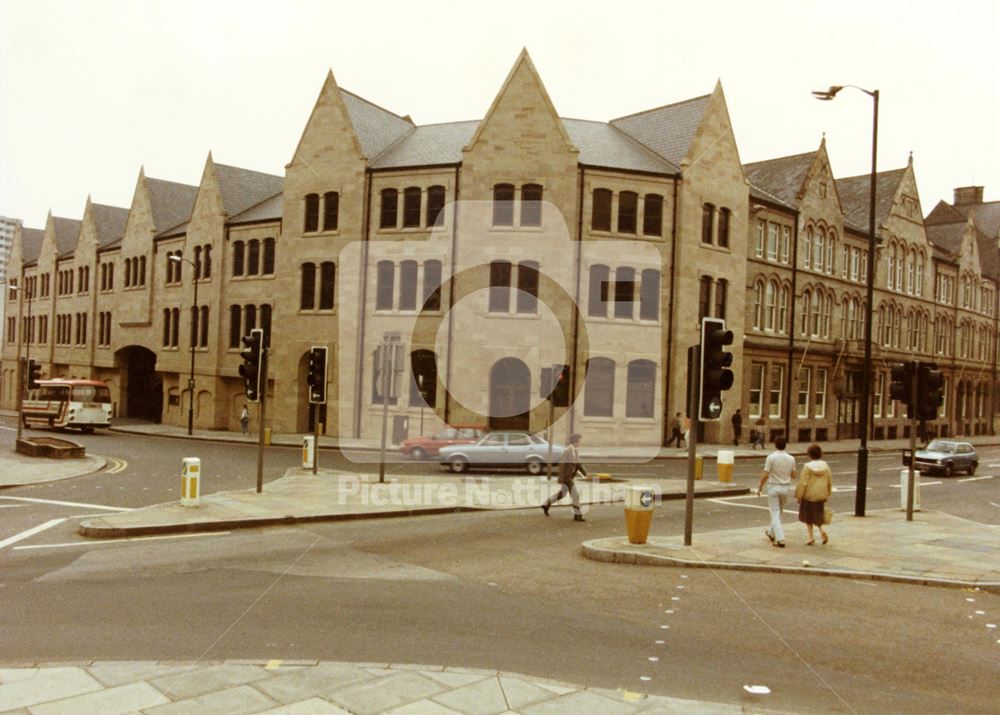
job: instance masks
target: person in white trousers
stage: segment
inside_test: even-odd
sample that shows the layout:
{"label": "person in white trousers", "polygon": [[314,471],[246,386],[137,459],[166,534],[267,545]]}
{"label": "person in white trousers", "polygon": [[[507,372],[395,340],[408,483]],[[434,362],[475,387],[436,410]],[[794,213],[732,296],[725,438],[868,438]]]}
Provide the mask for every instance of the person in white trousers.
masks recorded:
{"label": "person in white trousers", "polygon": [[774,439],[775,450],[767,456],[757,492],[759,497],[766,486],[766,491],[771,518],[770,525],[765,534],[774,547],[785,548],[781,514],[787,500],[793,493],[793,483],[796,478],[796,459],[785,451],[786,441],[784,437],[780,436]]}

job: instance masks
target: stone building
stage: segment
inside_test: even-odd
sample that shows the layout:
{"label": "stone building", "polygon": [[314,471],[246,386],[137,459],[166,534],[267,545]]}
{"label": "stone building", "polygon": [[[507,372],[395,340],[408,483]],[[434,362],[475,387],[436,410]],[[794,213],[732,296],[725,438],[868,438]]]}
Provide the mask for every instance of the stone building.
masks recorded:
{"label": "stone building", "polygon": [[[742,166],[721,85],[705,95],[605,122],[559,117],[527,52],[521,53],[482,120],[421,126],[340,88],[329,74],[282,177],[220,164],[209,154],[197,187],[139,176],[129,209],[86,203],[81,221],[49,216],[44,230],[18,229],[11,258],[25,293],[8,291],[0,406],[16,404],[17,356],[30,352],[48,375],[95,377],[110,383],[117,414],[184,425],[192,398],[196,427],[235,430],[245,397],[238,372],[241,337],[259,326],[269,347],[268,424],[281,433],[311,430],[317,418],[324,433],[377,440],[385,408],[395,439],[448,422],[543,430],[548,420],[542,369],[567,365],[571,405],[555,409],[557,437],[580,430],[591,444],[660,447],[673,413],[685,411],[687,346],[697,343],[701,316],[723,317],[735,333],[736,385],[727,395],[721,423],[705,425],[705,439],[730,439],[729,418],[737,407],[795,438],[832,439],[854,435],[867,207],[864,178],[834,180],[824,146],[809,154]],[[979,305],[996,299],[996,270],[975,227],[959,213],[969,239],[947,250],[922,223],[912,166],[880,175],[880,271],[892,272],[892,284],[879,284],[880,361],[907,354],[905,340],[925,340],[932,325],[987,329],[991,356],[995,326],[974,311],[939,313],[931,291],[939,274],[977,283]],[[329,347],[328,404],[311,412],[305,380],[308,351],[317,345]],[[377,368],[378,347],[388,338],[401,344],[402,369],[385,395]],[[961,358],[949,383],[982,391],[983,380],[968,378]],[[886,404],[875,426],[887,436],[902,425]]]}

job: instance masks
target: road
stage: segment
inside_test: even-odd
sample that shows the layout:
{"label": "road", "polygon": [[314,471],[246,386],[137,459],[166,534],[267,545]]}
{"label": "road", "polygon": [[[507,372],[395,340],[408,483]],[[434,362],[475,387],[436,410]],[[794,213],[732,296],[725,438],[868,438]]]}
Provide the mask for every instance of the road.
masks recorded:
{"label": "road", "polygon": [[[98,542],[83,540],[74,533],[79,516],[111,508],[129,508],[177,498],[180,458],[197,450],[216,489],[251,488],[255,455],[252,447],[117,435],[95,435],[82,440],[115,460],[108,471],[51,484],[0,491],[0,542],[34,527],[52,525],[0,550],[0,590],[5,606],[0,615],[4,660],[301,658],[430,663],[501,669],[576,682],[720,702],[745,703],[744,684],[763,684],[773,690],[763,706],[795,712],[993,712],[1000,693],[1000,643],[971,618],[976,609],[1000,618],[1000,596],[950,589],[802,576],[608,565],[582,558],[580,541],[622,533],[621,507],[609,505],[591,509],[584,524],[571,522],[568,509],[556,509],[548,520],[538,512],[475,513],[267,529],[209,535]],[[999,479],[925,479],[924,506],[1000,526]],[[764,500],[752,497],[697,501],[694,533],[766,524]],[[898,456],[874,455],[868,500],[869,509],[899,505]],[[853,511],[853,458],[833,456],[835,512]],[[683,531],[683,502],[666,502],[658,511],[652,528],[660,535]],[[268,450],[269,480],[300,459],[298,449]],[[683,464],[630,465],[631,474],[670,475]],[[987,449],[979,476],[1000,475],[1000,449]],[[761,463],[738,461],[737,482],[754,484]]]}

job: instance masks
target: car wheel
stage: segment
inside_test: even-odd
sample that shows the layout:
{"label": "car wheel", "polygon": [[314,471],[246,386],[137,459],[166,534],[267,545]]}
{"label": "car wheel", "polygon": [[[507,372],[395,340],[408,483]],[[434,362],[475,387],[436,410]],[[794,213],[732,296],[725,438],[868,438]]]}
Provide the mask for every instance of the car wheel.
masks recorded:
{"label": "car wheel", "polygon": [[468,463],[464,458],[456,457],[449,460],[449,467],[452,472],[456,474],[460,474],[467,470]]}
{"label": "car wheel", "polygon": [[968,476],[973,476],[975,473],[978,465],[977,463],[973,463],[968,467],[967,472]]}
{"label": "car wheel", "polygon": [[416,447],[411,450],[410,455],[411,458],[416,461],[423,461],[426,457],[426,452],[422,448]]}
{"label": "car wheel", "polygon": [[944,470],[944,476],[948,477],[952,477],[954,474],[954,465],[950,462],[945,465]]}
{"label": "car wheel", "polygon": [[535,458],[527,460],[526,466],[526,470],[528,474],[536,476],[541,474],[543,470],[543,464],[542,460]]}

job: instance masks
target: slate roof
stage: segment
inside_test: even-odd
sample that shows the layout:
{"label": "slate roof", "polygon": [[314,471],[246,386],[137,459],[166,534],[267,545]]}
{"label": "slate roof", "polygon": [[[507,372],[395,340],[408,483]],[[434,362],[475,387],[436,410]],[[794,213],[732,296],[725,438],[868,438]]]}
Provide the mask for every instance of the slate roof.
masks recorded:
{"label": "slate roof", "polygon": [[562,122],[572,142],[579,150],[578,162],[582,164],[601,167],[668,174],[677,174],[681,172],[678,166],[655,153],[650,149],[611,124],[604,122],[563,118]]}
{"label": "slate roof", "polygon": [[77,220],[57,217],[53,217],[55,240],[57,256],[62,257],[72,254],[75,250],[77,245],[82,221]]}
{"label": "slate roof", "polygon": [[[836,186],[844,212],[845,223],[856,230],[868,232],[870,193],[870,174],[865,174],[836,180]],[[906,170],[905,168],[884,172],[879,172],[876,176],[876,226],[881,225],[889,215],[896,192]]]}
{"label": "slate roof", "polygon": [[997,241],[977,230],[977,246],[980,258],[981,270],[982,274],[990,277],[995,280],[1000,278],[1000,246],[998,246]]}
{"label": "slate roof", "polygon": [[610,124],[626,133],[658,154],[678,166],[686,156],[710,99],[710,94],[611,120]]}
{"label": "slate roof", "polygon": [[198,187],[159,179],[147,178],[146,181],[149,188],[154,227],[159,234],[189,220],[193,209]]}
{"label": "slate roof", "polygon": [[91,210],[97,233],[98,247],[101,248],[115,242],[123,236],[129,213],[128,209],[113,206],[97,204],[91,204]]}
{"label": "slate roof", "polygon": [[341,89],[341,93],[353,127],[358,138],[363,152],[370,161],[415,128],[412,122],[382,108],[348,91]]}
{"label": "slate roof", "polygon": [[224,209],[228,216],[234,216],[281,192],[283,188],[283,177],[222,164],[214,163]]}
{"label": "slate roof", "polygon": [[283,194],[277,194],[242,212],[228,219],[227,224],[238,224],[272,220],[281,220],[283,213]]}
{"label": "slate roof", "polygon": [[22,260],[22,265],[28,265],[37,262],[40,255],[41,247],[44,240],[45,231],[40,229],[26,228],[22,227],[21,232]]}
{"label": "slate roof", "polygon": [[967,217],[970,211],[974,211],[975,215],[975,222],[978,229],[983,232],[986,236],[996,238],[1000,232],[1000,202],[995,201],[975,204],[963,204],[952,207],[957,211],[961,213],[963,219]]}
{"label": "slate roof", "polygon": [[480,122],[476,120],[419,126],[400,139],[371,161],[372,168],[389,168],[443,164],[455,164],[462,161],[462,148],[468,144]]}
{"label": "slate roof", "polygon": [[961,222],[965,222],[965,216],[945,201],[940,200],[934,208],[925,219],[925,225],[948,223]]}
{"label": "slate roof", "polygon": [[962,242],[966,229],[966,223],[963,221],[958,223],[928,225],[925,227],[928,240],[931,244],[943,250],[952,256],[956,256],[959,252],[961,248]]}
{"label": "slate roof", "polygon": [[799,202],[798,193],[802,187],[807,173],[815,159],[817,152],[812,151],[806,153],[746,164],[743,168],[750,185],[776,198],[783,204],[792,208],[798,208]]}

